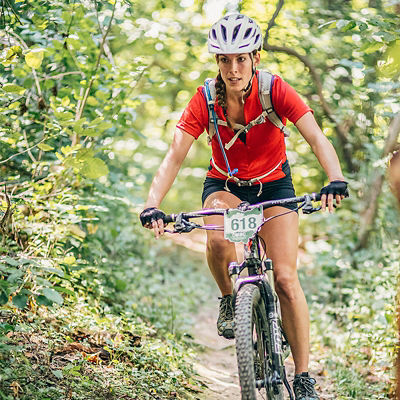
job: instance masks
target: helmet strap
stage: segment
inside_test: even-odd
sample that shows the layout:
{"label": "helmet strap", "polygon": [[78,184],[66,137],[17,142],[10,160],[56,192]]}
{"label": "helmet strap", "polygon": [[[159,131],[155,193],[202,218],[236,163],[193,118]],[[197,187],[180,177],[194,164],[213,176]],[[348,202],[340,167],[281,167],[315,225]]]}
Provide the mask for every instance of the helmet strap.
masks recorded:
{"label": "helmet strap", "polygon": [[256,69],[254,66],[254,60],[253,53],[249,53],[252,63],[252,75],[247,85],[243,90],[242,88],[242,104],[244,104],[244,96],[250,89],[252,85],[252,81],[256,71]]}

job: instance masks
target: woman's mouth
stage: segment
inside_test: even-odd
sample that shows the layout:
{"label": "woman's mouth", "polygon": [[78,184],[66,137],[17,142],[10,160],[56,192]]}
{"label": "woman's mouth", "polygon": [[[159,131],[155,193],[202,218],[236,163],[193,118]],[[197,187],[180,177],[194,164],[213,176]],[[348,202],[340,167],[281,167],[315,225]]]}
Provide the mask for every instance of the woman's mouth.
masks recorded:
{"label": "woman's mouth", "polygon": [[229,82],[234,83],[236,83],[240,81],[241,79],[242,78],[238,78],[232,77],[234,78],[228,78]]}

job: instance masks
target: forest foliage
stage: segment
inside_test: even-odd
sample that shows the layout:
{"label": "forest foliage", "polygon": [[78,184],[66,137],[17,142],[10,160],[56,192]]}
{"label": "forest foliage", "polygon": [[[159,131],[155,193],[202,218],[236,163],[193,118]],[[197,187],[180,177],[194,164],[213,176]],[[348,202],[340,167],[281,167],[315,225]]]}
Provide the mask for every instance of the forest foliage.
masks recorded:
{"label": "forest foliage", "polygon": [[[68,312],[83,320],[73,329],[84,329],[84,321],[114,332],[113,349],[108,338],[108,354],[121,354],[112,360],[129,360],[136,372],[130,377],[158,377],[154,390],[169,396],[192,385],[185,347],[183,317],[196,308],[207,285],[201,275],[161,245],[155,245],[138,224],[137,212],[141,210],[148,186],[172,139],[174,126],[190,97],[205,78],[217,75],[216,63],[206,50],[207,28],[215,19],[209,2],[165,0],[133,1],[12,1],[4,2],[0,22],[0,230],[1,234],[0,281],[0,363],[12,359],[24,366],[13,347],[25,330],[35,333],[50,314],[49,341],[66,336],[73,323],[62,322]],[[301,271],[312,312],[314,343],[327,352],[324,366],[335,380],[340,398],[388,398],[393,391],[391,370],[397,337],[395,331],[395,298],[400,256],[399,213],[384,176],[392,153],[398,148],[400,101],[400,4],[395,1],[374,0],[260,1],[244,0],[235,7],[258,21],[266,33],[261,67],[280,75],[294,87],[311,106],[322,129],[337,149],[352,195],[335,214],[302,218],[301,247],[308,255]],[[210,150],[203,136],[193,146],[174,185],[162,206],[172,212],[201,208],[199,189],[209,164]],[[297,193],[319,191],[327,179],[305,141],[292,125],[287,147]],[[0,392],[4,398],[25,393],[17,378],[27,371],[9,370],[0,381]],[[82,364],[51,366],[53,378],[84,376]],[[135,346],[135,336],[156,340],[160,349]],[[176,286],[176,278],[189,280],[193,273],[199,286]],[[187,299],[172,305],[171,292],[178,292]],[[118,332],[123,335],[124,351],[114,343]],[[159,369],[155,368],[157,356],[166,362]],[[116,329],[107,328],[107,318],[115,323]],[[96,388],[95,378],[86,384]],[[138,394],[149,389],[136,387]]]}

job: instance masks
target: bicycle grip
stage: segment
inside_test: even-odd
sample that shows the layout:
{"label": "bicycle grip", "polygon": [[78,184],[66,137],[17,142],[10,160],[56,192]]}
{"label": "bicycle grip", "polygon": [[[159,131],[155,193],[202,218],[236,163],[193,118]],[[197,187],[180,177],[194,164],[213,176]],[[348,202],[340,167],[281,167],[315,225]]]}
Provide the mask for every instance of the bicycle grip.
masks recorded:
{"label": "bicycle grip", "polygon": [[176,215],[174,214],[169,214],[171,215],[166,215],[163,219],[164,223],[168,224],[169,223],[174,222],[176,219]]}
{"label": "bicycle grip", "polygon": [[320,201],[321,199],[321,193],[313,193],[314,197],[313,195],[313,201]]}

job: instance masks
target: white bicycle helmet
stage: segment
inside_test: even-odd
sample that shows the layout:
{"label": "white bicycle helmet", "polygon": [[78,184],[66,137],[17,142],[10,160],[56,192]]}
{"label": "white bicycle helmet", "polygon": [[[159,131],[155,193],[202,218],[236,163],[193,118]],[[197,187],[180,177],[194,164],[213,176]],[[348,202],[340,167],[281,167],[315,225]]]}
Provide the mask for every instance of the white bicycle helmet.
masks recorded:
{"label": "white bicycle helmet", "polygon": [[208,50],[210,53],[221,54],[250,53],[254,50],[261,49],[263,40],[261,30],[257,23],[253,19],[241,14],[233,14],[224,17],[215,23],[210,29],[208,39]]}

